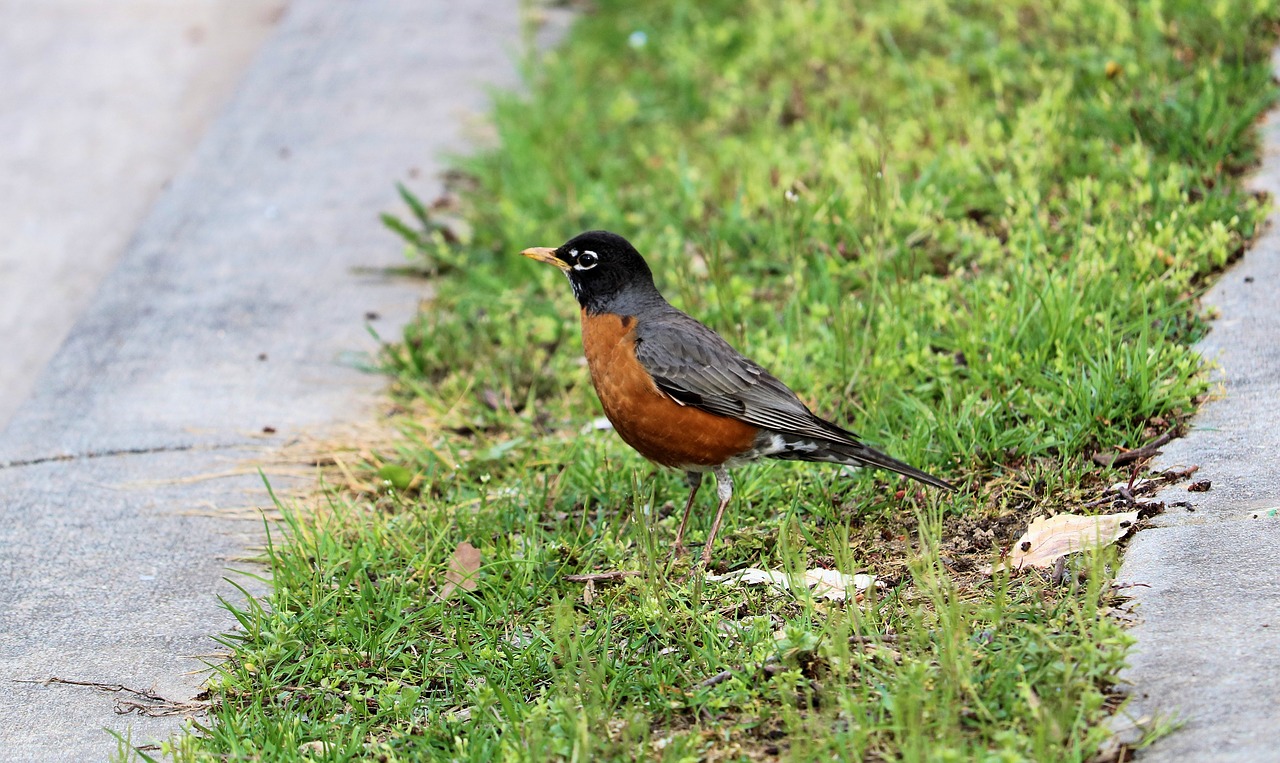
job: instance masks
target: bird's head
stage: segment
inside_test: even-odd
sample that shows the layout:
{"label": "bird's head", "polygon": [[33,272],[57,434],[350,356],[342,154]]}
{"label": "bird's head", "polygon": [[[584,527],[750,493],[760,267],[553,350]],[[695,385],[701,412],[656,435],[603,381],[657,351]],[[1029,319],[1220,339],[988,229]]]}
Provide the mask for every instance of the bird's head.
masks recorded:
{"label": "bird's head", "polygon": [[556,266],[566,274],[580,304],[590,312],[628,312],[627,308],[638,306],[640,301],[647,301],[658,295],[650,268],[635,248],[623,237],[607,231],[587,231],[576,236],[557,248],[537,247],[524,250],[522,254],[529,258]]}

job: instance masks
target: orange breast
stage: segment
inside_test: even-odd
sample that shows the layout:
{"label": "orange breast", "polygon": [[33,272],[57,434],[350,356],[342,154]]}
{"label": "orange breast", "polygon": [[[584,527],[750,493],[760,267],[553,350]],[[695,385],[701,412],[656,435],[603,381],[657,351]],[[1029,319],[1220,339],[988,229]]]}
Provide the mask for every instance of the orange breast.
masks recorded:
{"label": "orange breast", "polygon": [[678,403],[659,389],[635,357],[634,317],[607,315],[589,315],[582,313],[583,345],[593,382],[607,416],[622,439],[648,459],[665,466],[681,468],[719,465],[751,449],[759,430],[754,426]]}

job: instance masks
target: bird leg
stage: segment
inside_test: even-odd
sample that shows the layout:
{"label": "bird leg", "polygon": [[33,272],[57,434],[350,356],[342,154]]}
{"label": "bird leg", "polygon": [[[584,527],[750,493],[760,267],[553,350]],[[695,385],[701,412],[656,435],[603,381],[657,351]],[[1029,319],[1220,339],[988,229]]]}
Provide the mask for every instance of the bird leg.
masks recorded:
{"label": "bird leg", "polygon": [[717,494],[719,498],[719,505],[703,550],[701,561],[703,567],[709,566],[711,558],[713,546],[723,518],[724,513],[732,497],[733,491],[733,482],[728,470],[723,466],[718,466],[713,471],[717,484]]}
{"label": "bird leg", "polygon": [[684,535],[692,507],[703,480],[703,473],[689,470],[686,474],[686,480],[691,490],[685,506],[672,551],[673,558],[681,558],[686,552],[683,542]]}

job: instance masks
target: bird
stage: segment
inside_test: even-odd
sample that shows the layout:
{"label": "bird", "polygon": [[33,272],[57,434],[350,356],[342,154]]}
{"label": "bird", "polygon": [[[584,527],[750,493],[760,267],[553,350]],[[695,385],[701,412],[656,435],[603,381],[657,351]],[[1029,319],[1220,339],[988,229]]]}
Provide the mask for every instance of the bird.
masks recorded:
{"label": "bird", "polygon": [[855,433],[813,413],[788,386],[758,364],[738,352],[716,332],[670,304],[657,289],[651,267],[629,241],[613,232],[594,230],[581,233],[558,247],[535,247],[522,250],[521,255],[557,267],[567,276],[580,308],[582,342],[590,376],[606,416],[621,439],[653,463],[684,471],[690,491],[672,549],[674,558],[686,554],[683,541],[692,508],[707,472],[716,478],[718,506],[701,554],[702,567],[710,566],[713,546],[734,491],[730,469],[764,458],[882,468],[943,490],[956,490],[953,485],[864,444]]}

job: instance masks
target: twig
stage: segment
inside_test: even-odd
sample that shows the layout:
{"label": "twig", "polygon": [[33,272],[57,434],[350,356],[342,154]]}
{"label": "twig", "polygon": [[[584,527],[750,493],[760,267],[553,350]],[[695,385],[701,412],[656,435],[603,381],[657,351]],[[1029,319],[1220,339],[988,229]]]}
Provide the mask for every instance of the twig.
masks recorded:
{"label": "twig", "polygon": [[1125,489],[1131,497],[1137,478],[1141,471],[1141,464],[1134,464],[1130,471],[1130,476]]}
{"label": "twig", "polygon": [[1087,508],[1094,508],[1108,504],[1118,503],[1137,504],[1136,497],[1155,492],[1161,485],[1176,483],[1188,477],[1198,471],[1199,467],[1195,465],[1181,469],[1171,469],[1152,474],[1150,478],[1134,484],[1116,486],[1108,489],[1102,498],[1083,504]]}
{"label": "twig", "polygon": [[1062,556],[1057,559],[1051,576],[1051,580],[1054,585],[1062,586],[1066,581],[1068,576],[1066,568],[1066,556]]}
{"label": "twig", "polygon": [[205,710],[210,706],[210,702],[197,700],[187,701],[170,700],[150,690],[139,690],[119,684],[115,684],[67,679],[54,676],[46,679],[13,679],[14,682],[44,685],[58,684],[74,686],[83,686],[107,693],[123,693],[132,695],[138,699],[116,699],[114,708],[116,713],[122,715],[136,712],[140,715],[150,717],[162,717],[188,714]]}
{"label": "twig", "polygon": [[1111,590],[1123,590],[1136,587],[1145,587],[1149,588],[1150,584],[1142,582],[1124,582],[1116,581],[1111,584]]}
{"label": "twig", "polygon": [[615,581],[630,577],[635,577],[643,574],[639,571],[610,571],[610,572],[575,575],[568,575],[563,578],[569,582],[602,582]]}
{"label": "twig", "polygon": [[1158,454],[1161,447],[1169,442],[1176,436],[1177,428],[1175,427],[1168,430],[1151,442],[1138,448],[1114,454],[1107,454],[1097,453],[1093,455],[1092,460],[1102,466],[1118,466],[1135,461],[1152,457]]}
{"label": "twig", "polygon": [[[728,680],[733,676],[735,671],[731,669],[726,669],[702,681],[695,685],[695,690],[707,688],[715,686]],[[777,657],[771,657],[770,661],[776,661]]]}

